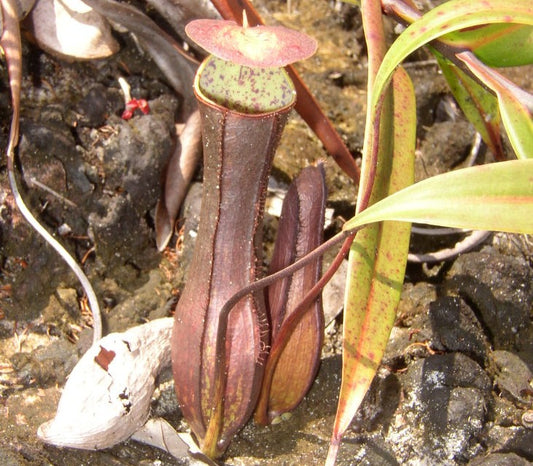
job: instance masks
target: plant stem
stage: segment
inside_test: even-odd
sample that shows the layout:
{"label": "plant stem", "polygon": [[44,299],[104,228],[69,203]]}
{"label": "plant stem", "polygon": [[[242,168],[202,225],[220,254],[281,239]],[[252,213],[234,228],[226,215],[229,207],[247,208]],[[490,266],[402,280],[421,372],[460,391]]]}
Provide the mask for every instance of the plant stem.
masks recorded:
{"label": "plant stem", "polygon": [[304,267],[322,255],[331,248],[350,237],[361,228],[356,228],[358,229],[342,231],[337,234],[306,255],[287,267],[277,272],[260,279],[241,289],[230,298],[224,305],[221,310],[221,315],[227,315],[236,304],[247,295],[254,293],[270,285],[276,281],[290,275]]}
{"label": "plant stem", "polygon": [[[281,329],[288,335],[303,314],[301,310],[306,310],[310,302],[315,299],[320,291],[336,270],[348,249],[358,228],[353,230],[342,231],[291,265],[275,273],[254,282],[238,291],[225,303],[220,312],[220,324],[217,331],[216,348],[215,380],[217,380],[216,391],[214,401],[215,411],[211,417],[207,431],[212,433],[216,432],[216,415],[223,404],[227,378],[225,371],[226,362],[225,347],[227,324],[230,313],[239,302],[247,296],[258,292],[278,280],[285,278],[314,261],[328,250],[343,241],[345,242],[340,252],[326,273],[326,278],[322,278],[309,292],[302,302],[287,321],[283,325]],[[284,348],[280,347],[279,352]]]}

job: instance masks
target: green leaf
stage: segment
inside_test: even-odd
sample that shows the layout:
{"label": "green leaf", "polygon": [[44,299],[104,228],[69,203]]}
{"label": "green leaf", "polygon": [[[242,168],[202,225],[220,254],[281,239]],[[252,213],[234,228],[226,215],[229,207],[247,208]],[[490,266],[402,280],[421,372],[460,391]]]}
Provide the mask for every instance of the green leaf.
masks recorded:
{"label": "green leaf", "polygon": [[533,159],[502,162],[467,168],[439,175],[422,181],[395,193],[366,209],[345,223],[344,230],[351,230],[368,224],[385,220],[393,220],[470,229],[489,230],[528,234],[533,234]]}
{"label": "green leaf", "polygon": [[459,68],[450,61],[444,57],[437,51],[433,51],[455,99],[466,116],[480,134],[483,140],[499,160],[504,158],[503,150],[500,133],[500,126],[501,120],[496,96],[489,92],[476,81],[468,76]]}
{"label": "green leaf", "polygon": [[498,92],[499,103],[503,122],[514,150],[518,157],[523,158],[533,158],[532,141],[533,143],[533,121],[530,113],[527,108],[523,106],[521,101],[517,97],[510,93],[504,92]]}
{"label": "green leaf", "polygon": [[381,93],[390,81],[393,71],[406,57],[417,49],[431,41],[451,32],[484,24],[503,23],[516,23],[533,25],[533,2],[516,0],[486,0],[482,2],[467,0],[452,0],[434,8],[408,27],[396,40],[389,49],[383,61],[375,80],[371,104],[371,112],[376,112]]}
{"label": "green leaf", "polygon": [[[328,465],[332,462],[343,434],[353,418],[373,379],[381,361],[394,321],[404,278],[410,235],[410,225],[397,222],[382,222],[358,233],[350,251],[344,319],[342,384],[333,434],[333,439],[328,456]],[[386,101],[383,111],[384,118],[392,118],[392,127],[381,125],[381,141],[392,133],[392,147],[386,145],[380,153],[381,168],[379,165],[372,197],[393,192],[412,183],[414,179],[414,158],[416,134],[416,107],[412,84],[406,72],[400,68],[395,73],[393,84],[393,107]]]}
{"label": "green leaf", "polygon": [[533,108],[533,96],[532,96],[485,65],[469,52],[458,53],[456,57],[463,61],[475,75],[487,85],[497,95],[501,117],[511,143],[515,152],[519,158],[533,158],[532,142],[533,140],[533,120],[530,108]]}
{"label": "green leaf", "polygon": [[436,51],[433,51],[436,57],[443,74],[455,99],[468,119],[479,133],[487,145],[498,158],[503,159],[504,155],[500,134],[500,124],[501,120],[498,108],[498,99],[476,81],[468,76],[450,61]]}
{"label": "green leaf", "polygon": [[440,39],[443,42],[458,47],[472,50],[476,56],[488,66],[498,67],[519,66],[533,64],[533,27],[529,25],[517,24],[488,24],[448,34]]}

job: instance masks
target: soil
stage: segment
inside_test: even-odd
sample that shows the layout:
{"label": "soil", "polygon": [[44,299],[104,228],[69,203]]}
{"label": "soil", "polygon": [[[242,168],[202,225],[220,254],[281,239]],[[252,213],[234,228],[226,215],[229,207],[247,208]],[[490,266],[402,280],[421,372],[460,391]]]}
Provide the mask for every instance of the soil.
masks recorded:
{"label": "soil", "polygon": [[[190,191],[180,220],[181,232],[162,254],[155,249],[153,212],[159,195],[161,175],[174,144],[179,99],[150,59],[127,34],[117,34],[122,50],[106,60],[71,63],[55,58],[24,41],[24,68],[20,147],[23,194],[35,214],[84,266],[103,307],[105,333],[119,331],[172,313],[185,279],[193,243],[188,233],[196,227],[201,189],[201,169]],[[494,234],[475,250],[449,262],[432,265],[409,264],[397,320],[382,365],[369,393],[347,433],[339,455],[338,465],[448,464],[530,464],[533,460],[533,250],[530,237]],[[37,426],[53,417],[66,377],[92,341],[91,316],[77,281],[55,253],[29,228],[16,209],[8,185],[5,165],[0,165],[0,463],[7,465],[90,465],[179,464],[162,451],[129,441],[103,451],[81,451],[44,445],[36,437]],[[318,54],[297,67],[357,159],[361,153],[364,127],[366,58],[358,9],[345,4],[301,0],[287,3],[267,0],[255,3],[268,23],[280,23],[310,33],[320,42]],[[342,317],[337,315],[342,299],[342,275],[336,288],[330,291],[324,302],[329,319],[320,372],[309,394],[288,420],[265,428],[249,423],[229,447],[224,462],[235,465],[322,465],[326,455],[340,386]],[[418,179],[464,165],[474,141],[474,130],[458,112],[430,54],[419,52],[406,65],[416,87],[419,128],[416,167]],[[274,176],[277,186],[285,187],[301,168],[318,160],[325,160],[331,219],[329,236],[353,213],[356,188],[331,160],[301,118],[294,114],[288,124],[275,159]],[[179,429],[185,429],[166,371],[153,400],[152,411]],[[148,99],[151,111],[127,121],[120,119],[124,104],[117,79],[125,75],[135,97]],[[0,93],[1,147],[5,147],[10,120],[9,87],[3,64]],[[412,251],[425,251],[452,246],[462,235],[425,238],[413,234]],[[509,70],[516,83],[532,91],[533,70]],[[276,217],[267,213],[266,240],[274,238]],[[492,161],[492,154],[482,150],[479,161]],[[396,32],[390,24],[391,40]]]}

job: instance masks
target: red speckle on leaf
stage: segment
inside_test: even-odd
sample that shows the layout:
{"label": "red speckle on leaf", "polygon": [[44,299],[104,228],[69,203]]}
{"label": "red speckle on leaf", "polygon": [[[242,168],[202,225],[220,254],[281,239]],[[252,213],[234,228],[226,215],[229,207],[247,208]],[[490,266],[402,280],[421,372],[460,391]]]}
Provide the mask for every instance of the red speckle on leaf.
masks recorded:
{"label": "red speckle on leaf", "polygon": [[281,67],[309,57],[316,51],[317,44],[314,39],[301,32],[278,26],[268,26],[242,27],[232,21],[200,19],[190,22],[185,28],[187,35],[194,41],[210,53],[219,58],[238,64],[251,67]]}

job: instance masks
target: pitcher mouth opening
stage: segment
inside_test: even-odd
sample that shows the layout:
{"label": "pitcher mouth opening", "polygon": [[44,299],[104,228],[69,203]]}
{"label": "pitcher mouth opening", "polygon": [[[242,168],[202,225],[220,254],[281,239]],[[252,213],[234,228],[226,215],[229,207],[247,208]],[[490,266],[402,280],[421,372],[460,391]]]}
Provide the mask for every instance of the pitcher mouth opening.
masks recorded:
{"label": "pitcher mouth opening", "polygon": [[292,80],[283,68],[258,68],[235,64],[211,55],[204,60],[197,72],[194,84],[194,91],[197,97],[208,104],[224,107],[231,111],[248,115],[261,115],[288,110],[294,106],[296,99],[296,92]]}

